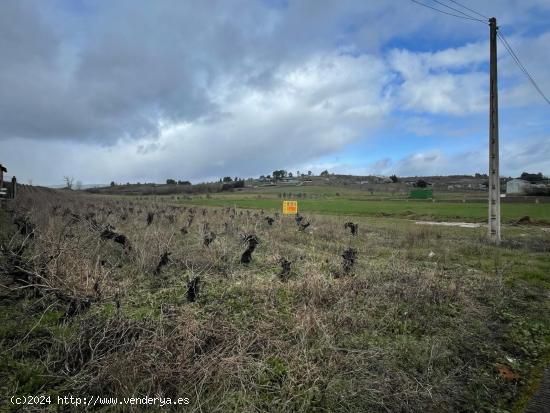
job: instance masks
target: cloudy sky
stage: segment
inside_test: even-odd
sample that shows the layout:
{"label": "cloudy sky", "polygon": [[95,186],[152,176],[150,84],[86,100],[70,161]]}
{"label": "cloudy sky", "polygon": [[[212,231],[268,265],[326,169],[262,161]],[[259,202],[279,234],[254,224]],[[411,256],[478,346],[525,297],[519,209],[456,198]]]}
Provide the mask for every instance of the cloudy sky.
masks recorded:
{"label": "cloudy sky", "polygon": [[[169,177],[197,182],[225,176],[257,176],[279,169],[319,172],[325,169],[337,173],[420,175],[486,172],[487,166],[488,114],[488,27],[480,22],[443,15],[407,0],[155,0],[1,0],[0,9],[0,160],[20,181],[46,185],[61,183],[66,174],[85,183],[163,181]],[[550,106],[539,96],[499,43],[501,174],[515,176],[525,170],[550,174]],[[484,15],[497,17],[501,30],[544,92],[550,96],[550,0],[461,0]],[[421,0],[441,8],[431,0]]]}

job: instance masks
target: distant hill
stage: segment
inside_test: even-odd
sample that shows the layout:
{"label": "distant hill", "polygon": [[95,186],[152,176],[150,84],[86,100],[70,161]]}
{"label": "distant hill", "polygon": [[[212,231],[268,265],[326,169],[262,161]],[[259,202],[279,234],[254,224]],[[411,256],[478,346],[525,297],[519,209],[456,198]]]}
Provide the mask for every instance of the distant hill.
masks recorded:
{"label": "distant hill", "polygon": [[407,191],[416,186],[417,181],[422,180],[435,190],[440,191],[487,191],[487,176],[478,174],[476,176],[466,175],[411,177],[394,177],[398,180],[394,182],[387,176],[360,176],[336,174],[326,174],[321,176],[305,176],[286,178],[279,180],[263,177],[259,179],[247,179],[246,181],[216,182],[193,184],[173,183],[167,184],[145,183],[114,185],[86,185],[82,188],[89,193],[117,195],[187,195],[215,193],[229,191],[253,191],[261,187],[316,186],[344,187],[373,192],[384,192]]}
{"label": "distant hill", "polygon": [[231,182],[223,182],[201,183],[192,185],[190,184],[130,184],[87,188],[86,192],[92,193],[118,195],[177,195],[175,194],[188,195],[206,193],[214,193],[228,191],[239,190],[245,187],[245,181],[233,181]]}
{"label": "distant hill", "polygon": [[[110,186],[107,184],[83,184],[81,187],[81,189],[97,188]],[[45,187],[56,189],[66,188],[65,187],[67,186],[64,184],[61,184],[57,185],[46,185]],[[73,187],[76,187],[76,185],[73,185]]]}

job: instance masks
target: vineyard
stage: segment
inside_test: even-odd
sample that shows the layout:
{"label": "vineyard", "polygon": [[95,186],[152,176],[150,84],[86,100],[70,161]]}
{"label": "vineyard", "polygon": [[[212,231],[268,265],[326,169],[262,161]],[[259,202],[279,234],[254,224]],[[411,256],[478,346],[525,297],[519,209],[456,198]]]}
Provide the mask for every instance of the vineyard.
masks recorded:
{"label": "vineyard", "polygon": [[272,210],[234,208],[226,206],[194,206],[174,202],[115,198],[24,187],[18,199],[0,210],[0,393],[2,401],[11,394],[85,394],[89,395],[189,397],[185,412],[258,412],[360,411],[373,412],[521,411],[550,352],[550,297],[550,234],[538,226],[505,226],[502,246],[488,245],[483,228],[421,226],[406,220],[371,217],[325,216],[302,212],[297,216],[284,216]]}

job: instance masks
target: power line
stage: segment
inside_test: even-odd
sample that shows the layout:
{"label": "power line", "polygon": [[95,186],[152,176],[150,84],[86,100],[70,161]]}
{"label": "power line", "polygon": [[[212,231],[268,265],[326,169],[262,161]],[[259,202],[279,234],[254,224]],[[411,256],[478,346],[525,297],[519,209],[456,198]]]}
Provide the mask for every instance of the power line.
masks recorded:
{"label": "power line", "polygon": [[452,7],[438,0],[432,0],[432,1],[441,5],[449,9],[459,13],[471,19],[473,19],[481,21],[481,20],[462,11],[458,9]]}
{"label": "power line", "polygon": [[413,2],[422,6],[426,7],[444,14],[464,19],[481,22],[485,24],[483,20],[475,18],[475,17],[464,15],[455,14],[447,12],[416,0],[410,0]]}
{"label": "power line", "polygon": [[[548,104],[550,104],[550,99],[548,99],[542,90],[538,85],[532,76],[522,63],[521,61],[510,45],[500,31],[497,31],[497,35],[512,58],[537,91]],[[417,0],[410,0],[417,4],[441,13],[455,17],[480,22],[486,25],[486,22],[460,10],[452,7],[438,0],[431,0],[440,5],[461,14],[456,14],[445,11]],[[487,18],[484,15],[454,0],[448,0],[482,17]]]}
{"label": "power line", "polygon": [[474,13],[483,18],[487,20],[490,18],[486,16],[464,5],[457,1],[453,0],[448,0],[450,1],[469,11]]}
{"label": "power line", "polygon": [[547,103],[550,104],[550,100],[546,96],[529,72],[522,63],[519,58],[501,32],[497,32],[497,35],[503,44],[506,49],[520,69],[526,76],[531,83],[538,92]]}

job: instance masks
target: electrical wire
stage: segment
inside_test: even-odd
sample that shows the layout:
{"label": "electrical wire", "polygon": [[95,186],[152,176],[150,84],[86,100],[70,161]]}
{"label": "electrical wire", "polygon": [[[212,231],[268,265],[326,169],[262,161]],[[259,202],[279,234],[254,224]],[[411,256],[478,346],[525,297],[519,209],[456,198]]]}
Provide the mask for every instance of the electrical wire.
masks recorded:
{"label": "electrical wire", "polygon": [[[550,105],[550,100],[543,92],[527,69],[525,67],[515,52],[502,33],[498,30],[497,35],[508,52],[516,64],[525,75],[533,86],[545,101]],[[480,22],[486,24],[487,22],[448,5],[439,0],[432,0],[432,1],[460,14],[451,13],[432,6],[417,0],[410,0],[417,4],[444,14],[459,18]],[[448,0],[453,3],[482,17],[488,19],[487,17],[476,11],[454,0]]]}
{"label": "electrical wire", "polygon": [[441,5],[442,6],[459,13],[471,19],[479,20],[480,21],[485,22],[481,20],[462,11],[456,8],[454,8],[438,0],[432,0],[432,1]]}
{"label": "electrical wire", "polygon": [[472,16],[455,14],[447,12],[416,0],[409,0],[411,1],[422,6],[426,7],[444,14],[464,19],[481,22],[485,24],[486,22],[480,19],[476,18]]}
{"label": "electrical wire", "polygon": [[487,20],[489,20],[489,17],[486,16],[464,5],[457,1],[453,0],[448,0],[450,1],[455,4],[456,4],[461,7]]}
{"label": "electrical wire", "polygon": [[550,100],[546,96],[529,72],[522,63],[519,58],[510,45],[504,36],[501,32],[497,32],[497,35],[506,49],[520,69],[526,76],[533,86],[545,101],[550,105]]}

